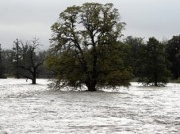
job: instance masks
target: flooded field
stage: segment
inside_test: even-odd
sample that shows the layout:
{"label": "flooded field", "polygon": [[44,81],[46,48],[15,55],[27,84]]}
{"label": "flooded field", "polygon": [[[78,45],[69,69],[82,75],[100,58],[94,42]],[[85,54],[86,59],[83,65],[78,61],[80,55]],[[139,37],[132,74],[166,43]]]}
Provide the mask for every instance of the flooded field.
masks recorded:
{"label": "flooded field", "polygon": [[137,83],[133,83],[129,88],[120,87],[118,91],[98,92],[77,92],[53,91],[47,88],[48,81],[44,79],[37,80],[38,84],[36,85],[32,85],[24,79],[17,80],[15,79],[0,79],[0,134],[77,134],[180,134],[180,84],[169,84],[165,87],[145,87]]}

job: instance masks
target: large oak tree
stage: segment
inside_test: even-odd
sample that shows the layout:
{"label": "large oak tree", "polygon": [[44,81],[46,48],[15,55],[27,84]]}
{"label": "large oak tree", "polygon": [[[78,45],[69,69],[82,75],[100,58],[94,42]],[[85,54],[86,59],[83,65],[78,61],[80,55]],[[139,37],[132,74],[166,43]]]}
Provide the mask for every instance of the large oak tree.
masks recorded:
{"label": "large oak tree", "polygon": [[130,68],[124,65],[124,60],[125,54],[123,51],[124,46],[119,43],[119,40],[122,35],[121,32],[125,25],[125,23],[120,21],[120,16],[117,9],[113,8],[113,4],[107,3],[109,4],[90,3],[86,3],[81,6],[76,6],[68,7],[64,12],[60,13],[58,21],[53,24],[51,28],[53,33],[51,40],[52,46],[51,50],[51,54],[48,59],[47,64],[52,71],[53,69],[56,79],[56,86],[59,87],[70,86],[75,88],[75,89],[84,85],[87,87],[88,91],[94,91],[98,90],[98,87],[104,87],[127,86],[129,85],[130,73]]}

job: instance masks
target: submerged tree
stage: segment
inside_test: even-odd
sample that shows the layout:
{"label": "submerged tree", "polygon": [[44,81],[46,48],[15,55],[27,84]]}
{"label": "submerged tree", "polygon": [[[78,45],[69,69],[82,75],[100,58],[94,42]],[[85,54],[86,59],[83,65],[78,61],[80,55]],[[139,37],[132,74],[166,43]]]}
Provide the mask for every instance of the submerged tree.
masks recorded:
{"label": "submerged tree", "polygon": [[12,50],[6,49],[7,50],[3,50],[2,53],[2,61],[4,70],[3,68],[4,75],[5,73],[7,77],[12,76],[13,76],[14,68],[13,69],[12,58],[13,60],[12,54]]}
{"label": "submerged tree", "polygon": [[127,36],[129,37],[125,38],[123,43],[128,47],[127,56],[126,60],[127,64],[128,64],[132,67],[133,77],[138,77],[139,73],[138,71],[139,61],[138,63],[139,58],[140,58],[138,54],[140,47],[140,46],[144,45],[144,43],[143,38],[135,37],[131,36]]}
{"label": "submerged tree", "polygon": [[52,71],[53,69],[56,79],[56,84],[58,87],[71,86],[75,88],[80,87],[85,84],[89,91],[96,91],[98,87],[113,86],[111,87],[120,86],[128,86],[130,77],[129,67],[125,66],[123,60],[125,55],[121,48],[123,46],[118,43],[119,38],[122,36],[121,32],[124,27],[125,23],[120,21],[120,16],[117,9],[113,8],[113,4],[105,4],[105,5],[97,3],[86,3],[81,6],[76,6],[68,7],[64,12],[60,13],[59,20],[55,23],[51,27],[54,34],[53,35],[51,40],[52,44],[52,51],[47,61],[47,64]]}
{"label": "submerged tree", "polygon": [[180,35],[178,36],[173,36],[172,39],[169,40],[167,46],[166,50],[168,55],[168,59],[171,63],[170,69],[173,75],[174,80],[175,79],[178,79],[180,76]]}
{"label": "submerged tree", "polygon": [[22,49],[23,47],[22,46],[22,42],[17,39],[13,42],[14,44],[14,45],[12,49],[14,50],[12,50],[13,52],[13,62],[14,72],[15,78],[19,79],[21,76],[21,68],[18,66],[20,66],[20,62],[22,58],[22,51],[23,53]]}
{"label": "submerged tree", "polygon": [[5,78],[4,71],[4,66],[2,62],[2,54],[1,43],[0,45],[0,78]]}
{"label": "submerged tree", "polygon": [[37,69],[43,64],[44,60],[44,56],[43,58],[38,51],[39,45],[40,45],[38,39],[36,39],[36,38],[29,42],[28,40],[26,43],[24,43],[21,41],[16,40],[15,43],[16,47],[12,50],[14,50],[14,60],[13,60],[15,64],[14,64],[15,66],[18,70],[18,76],[21,76],[32,80],[32,84],[36,84],[36,80],[37,76],[39,70]]}
{"label": "submerged tree", "polygon": [[158,40],[153,37],[148,39],[150,40],[148,41],[146,47],[145,45],[141,46],[141,50],[139,50],[139,51],[141,58],[141,63],[139,64],[140,68],[139,66],[140,77],[139,81],[141,82],[145,82],[147,85],[152,84],[155,86],[160,86],[165,84],[168,82],[168,78],[170,75],[170,73],[168,69],[167,68],[167,62],[165,52],[165,46],[161,44]]}

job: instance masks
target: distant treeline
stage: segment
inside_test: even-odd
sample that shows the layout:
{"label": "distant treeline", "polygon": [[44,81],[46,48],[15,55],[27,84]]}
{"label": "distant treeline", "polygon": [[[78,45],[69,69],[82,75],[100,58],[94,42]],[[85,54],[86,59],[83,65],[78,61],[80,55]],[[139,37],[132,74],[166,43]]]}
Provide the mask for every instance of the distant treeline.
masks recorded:
{"label": "distant treeline", "polygon": [[[155,69],[159,72],[166,73],[169,71],[169,78],[177,80],[180,76],[180,35],[174,36],[168,40],[164,40],[161,42],[154,38],[150,38],[147,42],[143,38],[130,36],[127,37],[118,43],[123,47],[126,57],[124,65],[125,64],[131,67],[132,71],[132,78],[143,78],[147,75],[153,73],[153,69]],[[33,69],[37,69],[36,72],[37,72],[36,77],[39,78],[49,78],[52,74],[52,72],[48,71],[45,64],[43,63],[48,56],[49,50],[41,50],[37,40],[33,40],[32,42],[28,41],[24,43],[18,39],[14,41],[12,49],[5,50],[1,50],[1,57],[0,71],[1,77],[5,77],[26,78],[30,78],[29,74]],[[36,63],[37,67],[32,68]],[[162,70],[163,68],[167,68],[167,70]],[[157,44],[154,47],[153,44]],[[152,44],[151,46],[148,44]],[[161,70],[157,70],[160,68]]]}

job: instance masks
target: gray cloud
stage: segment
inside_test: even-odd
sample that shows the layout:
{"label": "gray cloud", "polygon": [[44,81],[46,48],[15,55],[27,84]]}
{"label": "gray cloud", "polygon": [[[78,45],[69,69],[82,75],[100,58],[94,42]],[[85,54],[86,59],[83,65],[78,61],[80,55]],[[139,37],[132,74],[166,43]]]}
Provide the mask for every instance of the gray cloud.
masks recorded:
{"label": "gray cloud", "polygon": [[[73,0],[75,1],[69,0],[64,1],[56,0],[29,0],[31,1],[25,0],[0,0],[0,42],[3,48],[11,48],[13,41],[17,38],[24,40],[29,40],[36,36],[36,37],[40,38],[41,43],[44,44],[44,47],[47,48],[50,46],[49,39],[51,36],[51,32],[50,27],[58,18],[59,13],[61,12],[69,6],[76,5],[80,5],[86,2],[92,2],[92,0]],[[138,36],[148,38],[154,36],[161,40],[164,37],[170,38],[171,36],[180,34],[180,25],[179,27],[180,21],[180,1],[178,0],[97,0],[93,2],[106,3],[113,3],[115,8],[118,8],[123,21],[127,23],[126,30],[122,32],[127,36],[128,35]]]}

